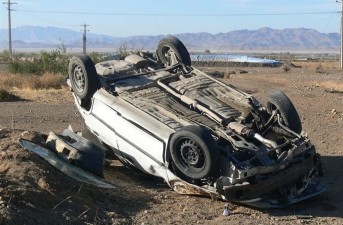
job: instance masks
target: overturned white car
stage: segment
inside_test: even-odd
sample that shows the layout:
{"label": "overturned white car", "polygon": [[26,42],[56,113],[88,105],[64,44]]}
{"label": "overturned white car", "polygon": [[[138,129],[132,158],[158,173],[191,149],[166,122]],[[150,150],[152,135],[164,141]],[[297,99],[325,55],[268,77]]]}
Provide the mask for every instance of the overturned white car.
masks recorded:
{"label": "overturned white car", "polygon": [[269,96],[267,107],[263,106],[252,96],[218,80],[192,67],[189,53],[181,41],[171,35],[159,41],[156,57],[149,53],[132,54],[121,60],[112,60],[94,64],[87,55],[75,56],[70,60],[68,83],[72,91],[78,109],[85,121],[86,126],[104,147],[112,151],[125,165],[135,167],[147,173],[163,178],[175,191],[186,194],[201,194],[260,207],[283,207],[318,194],[325,190],[317,178],[322,174],[320,158],[312,144],[302,131],[302,126],[298,113],[287,96],[281,92],[275,91]]}

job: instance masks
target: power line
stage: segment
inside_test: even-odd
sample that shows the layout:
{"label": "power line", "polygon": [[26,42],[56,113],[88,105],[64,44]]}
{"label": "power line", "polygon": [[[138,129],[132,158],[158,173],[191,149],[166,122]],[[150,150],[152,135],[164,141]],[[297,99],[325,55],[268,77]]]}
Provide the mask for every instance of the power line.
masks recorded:
{"label": "power line", "polygon": [[40,13],[59,14],[63,14],[84,15],[88,15],[111,16],[159,16],[163,17],[176,16],[199,17],[201,16],[216,17],[242,16],[278,16],[299,15],[322,15],[326,14],[341,13],[338,11],[334,11],[312,12],[296,12],[274,13],[131,13],[109,12],[90,12],[68,11],[56,11],[34,10],[16,10],[18,11],[32,13]]}
{"label": "power line", "polygon": [[[50,27],[51,26],[65,27],[74,28],[78,27],[81,25],[74,23],[76,24],[69,24],[61,22],[62,21],[52,20],[49,16],[48,18],[44,18],[44,23],[48,23]],[[41,15],[37,14],[38,15],[32,14],[24,14],[20,15],[24,18],[24,20],[29,18],[30,19],[40,23],[42,22],[42,18]]]}
{"label": "power line", "polygon": [[335,14],[337,13],[332,13],[327,23],[324,28],[323,33],[326,33],[326,30],[332,19],[334,15]]}

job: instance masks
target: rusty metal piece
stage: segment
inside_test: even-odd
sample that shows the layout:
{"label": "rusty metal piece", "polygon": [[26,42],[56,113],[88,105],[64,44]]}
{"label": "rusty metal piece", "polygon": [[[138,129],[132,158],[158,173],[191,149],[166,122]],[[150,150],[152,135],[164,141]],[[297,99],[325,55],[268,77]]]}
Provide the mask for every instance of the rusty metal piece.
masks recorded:
{"label": "rusty metal piece", "polygon": [[244,134],[242,135],[246,134],[246,132],[250,129],[244,125],[237,122],[232,122],[228,124],[228,127],[234,131],[239,134]]}

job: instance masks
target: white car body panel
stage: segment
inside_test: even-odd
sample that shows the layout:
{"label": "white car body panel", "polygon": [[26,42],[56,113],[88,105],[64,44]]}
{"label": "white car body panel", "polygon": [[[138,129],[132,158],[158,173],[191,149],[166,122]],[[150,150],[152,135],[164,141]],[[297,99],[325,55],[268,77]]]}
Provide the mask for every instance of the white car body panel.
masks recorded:
{"label": "white car body panel", "polygon": [[[163,126],[153,118],[140,111],[134,113],[130,105],[124,101],[119,99],[114,99],[113,96],[108,96],[105,90],[101,89],[94,96],[91,109],[88,111],[76,104],[84,119],[87,127],[91,128],[93,133],[97,135],[99,139],[109,146],[115,147],[120,153],[130,157],[133,161],[130,162],[150,174],[163,177],[167,179],[166,166],[164,166],[165,160],[165,153],[167,146],[166,144],[173,131]],[[141,119],[143,117],[146,124],[145,129],[140,128],[134,121],[138,114]],[[149,132],[149,128],[160,131],[159,136]],[[125,112],[125,117],[125,118],[120,115]],[[132,112],[131,116],[126,112]]]}

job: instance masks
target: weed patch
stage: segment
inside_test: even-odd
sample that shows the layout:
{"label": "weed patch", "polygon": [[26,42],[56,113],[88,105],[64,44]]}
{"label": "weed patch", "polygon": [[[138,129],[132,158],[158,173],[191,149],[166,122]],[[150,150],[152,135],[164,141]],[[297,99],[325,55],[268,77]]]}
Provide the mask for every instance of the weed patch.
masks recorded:
{"label": "weed patch", "polygon": [[40,76],[32,75],[22,75],[6,73],[0,73],[0,89],[8,90],[17,89],[28,89],[32,90],[45,89],[60,89],[64,86],[66,85],[65,80],[65,76],[56,74],[48,73],[46,73]]}
{"label": "weed patch", "polygon": [[9,63],[9,72],[16,74],[30,74],[41,75],[45,73],[62,74],[68,74],[68,57],[59,50],[55,50],[50,52],[42,51],[38,57],[29,58],[25,60],[21,59],[15,59]]}

